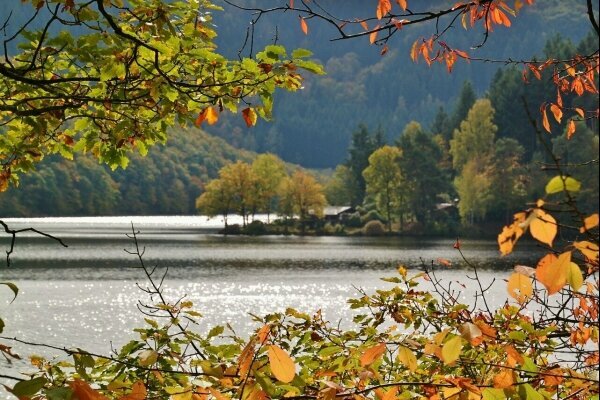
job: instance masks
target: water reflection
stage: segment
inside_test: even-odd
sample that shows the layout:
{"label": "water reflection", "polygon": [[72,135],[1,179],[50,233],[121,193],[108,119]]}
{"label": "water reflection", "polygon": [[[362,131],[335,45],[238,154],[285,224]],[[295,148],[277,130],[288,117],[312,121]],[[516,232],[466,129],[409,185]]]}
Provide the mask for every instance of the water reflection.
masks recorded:
{"label": "water reflection", "polygon": [[[381,277],[394,275],[398,264],[406,264],[413,270],[434,264],[444,282],[461,281],[467,285],[460,288],[462,300],[471,302],[474,289],[465,277],[469,271],[449,239],[396,238],[296,237],[271,236],[259,237],[223,237],[214,233],[214,228],[202,224],[202,217],[175,218],[163,220],[162,226],[157,220],[138,221],[136,226],[142,233],[139,239],[146,248],[146,263],[169,269],[165,293],[173,299],[185,294],[204,316],[200,330],[219,324],[229,323],[240,333],[250,332],[255,326],[248,313],[262,315],[291,306],[310,313],[322,308],[326,318],[344,323],[351,321],[352,314],[345,301],[357,293],[357,287],[370,291],[391,285],[381,281]],[[66,250],[49,239],[33,235],[19,237],[11,268],[2,268],[2,280],[15,281],[21,290],[17,300],[9,306],[9,293],[1,293],[0,314],[6,323],[5,335],[61,346],[82,347],[93,351],[108,352],[112,346],[118,347],[133,338],[132,328],[143,324],[143,317],[136,309],[136,302],[145,297],[136,287],[136,282],[144,282],[135,258],[122,251],[133,243],[124,235],[130,230],[128,217],[105,220],[11,221],[10,225],[32,226],[63,238],[69,246]],[[531,264],[535,261],[535,246],[523,244],[513,256],[499,259],[495,242],[482,240],[464,240],[462,246],[467,257],[482,270],[483,279],[488,282],[495,278],[501,280],[489,291],[490,298],[500,305],[507,298],[502,280],[514,263]],[[449,259],[453,264],[451,268],[441,267],[434,261],[439,258]],[[44,351],[16,346],[23,354]],[[8,245],[4,236],[1,246]]]}

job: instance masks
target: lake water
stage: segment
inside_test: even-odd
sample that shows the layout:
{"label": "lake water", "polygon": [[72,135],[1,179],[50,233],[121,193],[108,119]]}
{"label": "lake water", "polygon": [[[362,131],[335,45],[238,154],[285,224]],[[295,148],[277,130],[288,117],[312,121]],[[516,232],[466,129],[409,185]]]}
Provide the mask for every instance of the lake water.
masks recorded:
{"label": "lake water", "polygon": [[[140,231],[139,241],[146,248],[145,259],[147,265],[168,268],[165,293],[172,299],[185,295],[204,316],[200,330],[219,324],[230,323],[238,333],[247,333],[256,327],[248,313],[261,315],[291,307],[310,313],[321,309],[328,320],[349,323],[352,313],[346,305],[347,299],[358,295],[358,287],[368,291],[390,286],[379,278],[396,275],[397,265],[404,264],[415,274],[424,265],[435,264],[439,275],[445,282],[460,281],[465,284],[460,297],[471,303],[473,290],[467,277],[469,271],[450,239],[399,238],[263,236],[255,237],[217,235],[222,222],[197,216],[185,217],[135,217],[4,219],[12,229],[31,227],[61,237],[69,247],[65,249],[52,240],[30,233],[19,234],[10,269],[2,262],[0,281],[12,281],[20,287],[19,297],[10,305],[11,292],[0,286],[0,315],[6,324],[3,335],[53,345],[84,348],[96,352],[108,352],[112,346],[117,348],[135,336],[132,329],[143,324],[143,317],[135,307],[138,300],[147,301],[146,295],[136,287],[136,283],[147,284],[135,258],[123,250],[132,248],[133,242],[125,235],[131,232],[131,223]],[[463,240],[462,246],[465,256],[478,267],[485,282],[498,281],[490,290],[489,297],[499,305],[506,301],[505,279],[515,263],[531,265],[539,251],[531,244],[522,244],[513,255],[500,259],[495,242],[487,240]],[[47,350],[14,344],[20,354],[50,354]],[[435,261],[441,257],[452,262],[452,267],[442,267]],[[1,249],[8,249],[8,237],[2,234]]]}

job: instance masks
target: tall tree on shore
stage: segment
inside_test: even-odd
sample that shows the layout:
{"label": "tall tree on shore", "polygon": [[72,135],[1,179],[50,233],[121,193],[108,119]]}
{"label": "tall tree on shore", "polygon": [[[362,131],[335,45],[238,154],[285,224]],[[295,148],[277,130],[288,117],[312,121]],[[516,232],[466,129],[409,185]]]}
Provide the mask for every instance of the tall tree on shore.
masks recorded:
{"label": "tall tree on shore", "polygon": [[366,184],[366,192],[374,198],[378,211],[386,216],[388,232],[391,232],[394,215],[402,212],[403,203],[405,198],[404,190],[407,189],[404,185],[403,177],[400,168],[399,159],[401,155],[401,151],[397,147],[386,145],[374,151],[368,159],[369,163],[368,167],[364,169],[363,174]]}

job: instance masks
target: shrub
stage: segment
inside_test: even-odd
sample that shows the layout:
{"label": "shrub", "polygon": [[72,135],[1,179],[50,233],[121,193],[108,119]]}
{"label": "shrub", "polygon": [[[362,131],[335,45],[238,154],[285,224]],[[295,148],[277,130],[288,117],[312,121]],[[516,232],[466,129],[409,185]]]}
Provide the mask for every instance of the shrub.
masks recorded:
{"label": "shrub", "polygon": [[363,229],[365,235],[372,236],[380,236],[385,235],[386,231],[385,226],[382,222],[377,220],[375,220],[367,222]]}

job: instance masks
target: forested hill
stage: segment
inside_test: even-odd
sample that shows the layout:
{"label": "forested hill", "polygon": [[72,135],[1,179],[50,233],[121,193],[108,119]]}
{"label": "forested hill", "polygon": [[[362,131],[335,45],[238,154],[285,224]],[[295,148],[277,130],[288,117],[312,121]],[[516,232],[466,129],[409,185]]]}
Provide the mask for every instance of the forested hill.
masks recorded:
{"label": "forested hill", "polygon": [[132,155],[129,165],[126,169],[111,170],[90,157],[80,156],[73,162],[57,156],[45,159],[38,167],[36,172],[23,175],[19,187],[0,193],[0,217],[70,216],[89,215],[162,215],[195,214],[195,200],[208,180],[216,177],[219,169],[227,163],[236,160],[251,161],[255,155],[249,152],[233,148],[221,139],[213,137],[199,129],[174,129],[166,146],[158,145],[151,148],[147,156]]}
{"label": "forested hill", "polygon": [[[262,151],[271,151],[280,155],[283,159],[309,167],[332,167],[344,160],[352,132],[362,121],[372,130],[381,127],[389,139],[397,137],[410,120],[420,121],[425,127],[429,125],[441,105],[451,113],[461,87],[466,79],[471,81],[478,96],[484,95],[497,69],[503,65],[457,62],[453,74],[448,74],[443,65],[434,65],[429,69],[425,63],[414,64],[409,58],[410,48],[416,38],[431,35],[435,26],[406,27],[389,42],[390,51],[384,56],[380,55],[381,47],[369,45],[368,38],[330,42],[336,32],[320,21],[308,20],[308,35],[304,35],[300,27],[297,13],[264,14],[255,26],[255,50],[275,40],[289,49],[300,47],[309,48],[326,67],[327,75],[322,77],[309,77],[300,93],[279,93],[276,97],[273,123],[261,123],[249,130],[238,116],[208,129],[236,146]],[[483,39],[483,35],[477,35],[458,26],[445,39],[456,48],[467,50],[473,56],[501,59],[529,59],[535,55],[543,56],[545,43],[559,33],[577,43],[587,34],[589,25],[585,11],[585,2],[573,0],[544,0],[522,9],[510,28],[499,27],[480,50],[468,50]],[[252,15],[224,5],[226,12],[215,12],[221,50],[234,58],[242,46]],[[361,0],[323,0],[318,3],[344,16],[374,15],[374,2]],[[416,12],[424,8],[451,7],[456,1],[410,2]],[[258,5],[263,8],[283,2],[266,0],[245,0],[236,2],[247,7]]]}
{"label": "forested hill", "polygon": [[[222,53],[237,59],[239,51],[244,56],[276,41],[290,49],[301,47],[310,49],[326,67],[327,76],[309,77],[300,93],[278,93],[276,97],[273,123],[260,122],[256,127],[248,129],[240,116],[222,117],[217,125],[207,128],[209,133],[220,136],[236,147],[262,152],[274,152],[287,161],[310,167],[332,167],[344,161],[352,133],[361,122],[373,130],[381,127],[388,139],[396,138],[408,121],[416,120],[428,126],[441,105],[450,113],[465,80],[471,81],[477,95],[483,96],[500,64],[490,64],[458,62],[450,76],[442,65],[427,66],[422,63],[416,65],[409,59],[410,47],[416,38],[430,35],[435,29],[434,25],[407,26],[388,43],[390,50],[384,57],[380,55],[381,47],[369,45],[368,39],[329,41],[336,35],[331,26],[316,20],[308,20],[308,36],[302,32],[296,12],[265,13],[255,25],[253,47],[246,40],[247,29],[255,14],[238,10],[219,0],[225,11],[214,11],[214,21],[218,33],[217,42]],[[520,15],[513,20],[510,28],[498,27],[481,49],[468,50],[483,41],[483,34],[478,35],[459,26],[447,33],[445,40],[455,48],[466,50],[473,56],[500,59],[528,59],[536,55],[542,56],[545,43],[559,33],[577,43],[584,37],[589,26],[583,0],[544,0],[522,8]],[[354,17],[374,14],[374,2],[361,0],[321,0],[319,4],[341,16]],[[31,6],[17,1],[2,1],[0,5],[0,16],[11,16],[4,32],[5,36],[15,32],[30,16]],[[411,3],[412,11],[451,7],[456,1],[434,0]],[[259,6],[263,8],[282,4],[282,0],[233,0],[244,7]]]}

